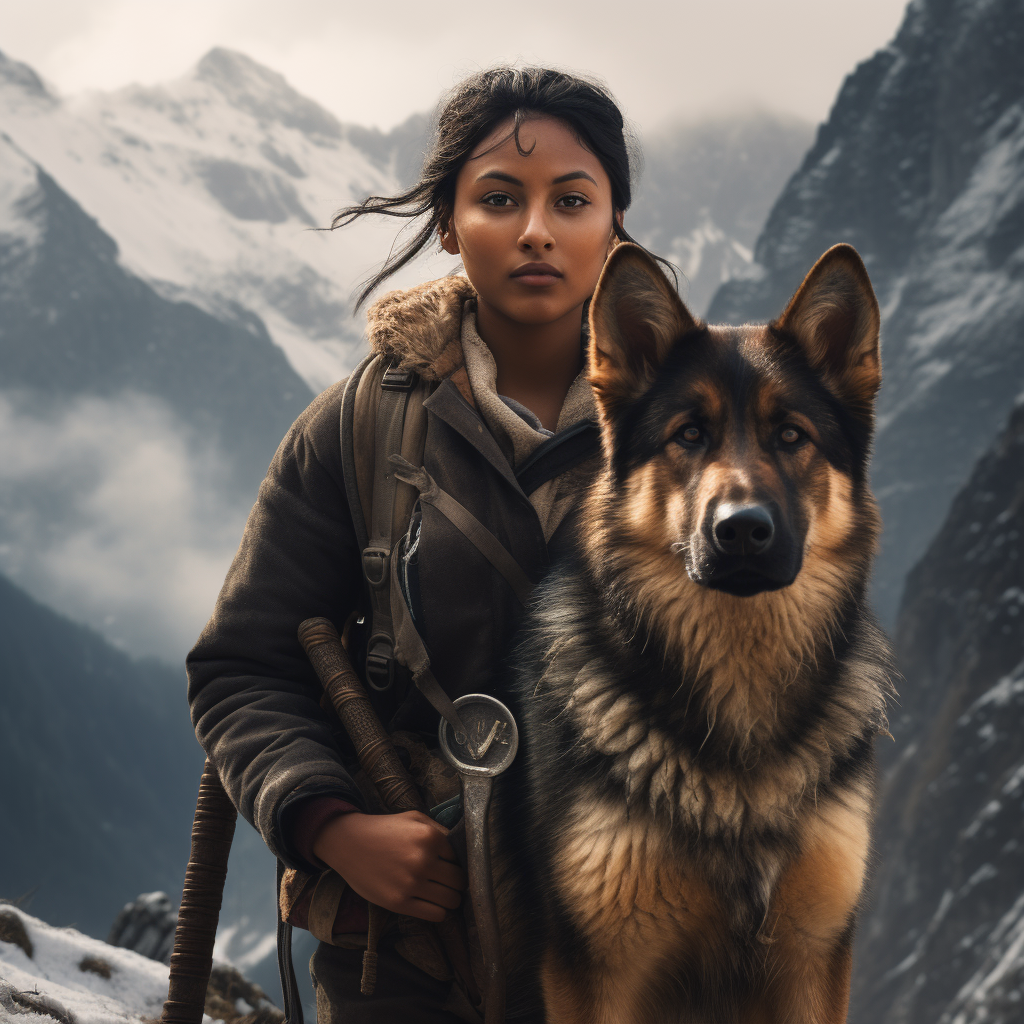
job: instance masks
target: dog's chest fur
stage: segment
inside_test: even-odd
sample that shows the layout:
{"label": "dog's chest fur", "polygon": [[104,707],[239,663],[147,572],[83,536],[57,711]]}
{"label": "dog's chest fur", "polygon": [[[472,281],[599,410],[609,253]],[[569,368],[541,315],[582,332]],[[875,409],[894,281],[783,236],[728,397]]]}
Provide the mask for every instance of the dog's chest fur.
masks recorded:
{"label": "dog's chest fur", "polygon": [[[853,647],[828,684],[806,699],[818,703],[813,716],[783,744],[751,743],[755,756],[743,753],[704,712],[701,695],[671,694],[676,718],[651,696],[648,651],[634,673],[624,670],[634,649],[624,659],[606,653],[621,648],[621,636],[601,645],[595,618],[570,624],[565,609],[594,608],[593,594],[569,593],[581,581],[570,576],[548,606],[558,608],[534,637],[542,667],[532,686],[531,704],[550,745],[537,762],[562,773],[571,802],[554,797],[550,784],[541,782],[534,789],[560,827],[551,834],[547,857],[555,898],[600,962],[628,967],[637,949],[644,950],[644,962],[702,975],[719,970],[743,974],[749,965],[736,958],[758,956],[775,926],[795,864],[827,878],[821,893],[800,912],[805,925],[832,936],[844,927],[859,894],[867,853],[871,779],[857,770],[837,781],[837,772],[870,742],[870,724],[880,700],[879,676],[883,668]],[[809,682],[795,677],[789,684],[797,692]],[[757,685],[747,673],[736,685]]]}

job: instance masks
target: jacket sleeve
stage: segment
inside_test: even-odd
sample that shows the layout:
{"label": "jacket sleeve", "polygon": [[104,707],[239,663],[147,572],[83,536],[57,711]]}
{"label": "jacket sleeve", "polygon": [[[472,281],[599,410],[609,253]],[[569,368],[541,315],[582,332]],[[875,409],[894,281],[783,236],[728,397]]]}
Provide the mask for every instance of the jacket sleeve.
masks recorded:
{"label": "jacket sleeve", "polygon": [[289,819],[308,798],[328,795],[362,808],[363,799],[342,763],[327,718],[318,704],[322,689],[297,639],[297,626],[308,616],[327,616],[340,630],[359,601],[362,586],[359,550],[347,504],[341,471],[340,409],[344,381],[319,396],[296,421],[278,449],[247,522],[241,544],[226,577],[213,614],[187,660],[188,696],[197,737],[215,766],[235,807],[260,833],[270,849],[288,865],[309,871],[311,867],[289,841]]}

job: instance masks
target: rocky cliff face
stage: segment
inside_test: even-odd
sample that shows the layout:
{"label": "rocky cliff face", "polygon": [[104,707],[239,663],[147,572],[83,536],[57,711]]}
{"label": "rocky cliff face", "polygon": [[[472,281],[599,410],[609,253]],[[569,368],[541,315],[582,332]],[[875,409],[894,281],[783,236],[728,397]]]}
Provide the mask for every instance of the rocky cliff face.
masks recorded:
{"label": "rocky cliff face", "polygon": [[865,259],[883,307],[884,384],[879,403],[879,427],[873,476],[887,524],[874,594],[882,619],[893,622],[905,573],[919,558],[941,524],[953,496],[1001,427],[1024,383],[1024,75],[1024,7],[1016,0],[914,0],[894,41],[850,74],[805,160],[776,203],[755,249],[755,265],[744,279],[725,284],[708,311],[710,320],[766,319],[777,315],[819,254],[839,240],[854,244]]}
{"label": "rocky cliff face", "polygon": [[189,850],[190,827],[203,759],[188,718],[183,673],[152,662],[133,661],[92,632],[54,614],[0,576],[0,687],[3,709],[0,719],[0,812],[5,840],[0,844],[0,898],[28,900],[26,908],[56,925],[72,925],[99,938],[106,935],[115,911],[142,891],[161,889],[179,895]]}
{"label": "rocky cliff face", "polygon": [[1024,554],[1024,407],[1020,407],[955,499],[947,520],[908,579],[895,637],[899,663],[905,676],[890,726],[897,742],[881,747],[888,769],[878,826],[879,867],[873,908],[861,925],[851,1021],[859,1024],[1006,1024],[1024,1015],[1024,820]]}

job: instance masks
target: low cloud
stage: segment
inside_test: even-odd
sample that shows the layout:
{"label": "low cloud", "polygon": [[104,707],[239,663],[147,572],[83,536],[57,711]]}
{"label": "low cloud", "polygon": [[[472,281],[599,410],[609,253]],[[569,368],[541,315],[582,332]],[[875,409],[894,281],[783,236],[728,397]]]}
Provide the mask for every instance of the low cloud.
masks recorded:
{"label": "low cloud", "polygon": [[206,446],[165,405],[149,396],[128,393],[113,399],[81,398],[57,406],[22,393],[0,393],[0,548],[0,571],[52,608],[94,628],[131,655],[154,656],[180,665],[209,615],[244,526],[249,504],[227,490],[224,458]]}

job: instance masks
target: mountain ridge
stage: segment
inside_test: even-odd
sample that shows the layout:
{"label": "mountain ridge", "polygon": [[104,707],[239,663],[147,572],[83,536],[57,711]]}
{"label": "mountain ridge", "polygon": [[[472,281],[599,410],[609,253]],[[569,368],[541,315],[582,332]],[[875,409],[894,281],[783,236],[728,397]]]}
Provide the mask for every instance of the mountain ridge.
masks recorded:
{"label": "mountain ridge", "polygon": [[884,621],[894,620],[904,577],[942,522],[954,494],[1000,429],[1024,383],[1024,350],[1010,341],[1024,330],[1024,74],[1015,43],[1024,38],[1024,9],[1010,0],[914,0],[893,42],[863,63],[846,79],[831,113],[802,164],[773,206],[754,251],[755,265],[719,290],[708,313],[713,320],[762,320],[776,317],[820,254],[839,240],[855,244],[865,261],[883,309],[883,384],[879,399],[873,478],[886,526],[876,571],[875,604]]}

